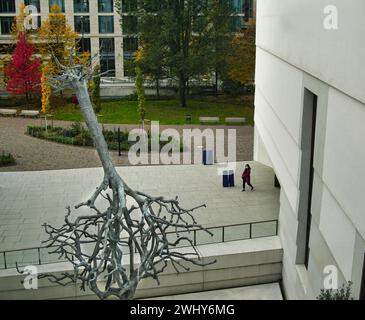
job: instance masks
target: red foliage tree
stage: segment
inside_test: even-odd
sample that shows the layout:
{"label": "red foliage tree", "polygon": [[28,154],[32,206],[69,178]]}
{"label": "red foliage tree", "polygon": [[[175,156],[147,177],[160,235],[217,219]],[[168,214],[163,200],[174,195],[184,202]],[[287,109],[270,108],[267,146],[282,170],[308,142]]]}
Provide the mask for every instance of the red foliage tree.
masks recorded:
{"label": "red foliage tree", "polygon": [[34,47],[28,42],[26,33],[21,33],[10,63],[8,65],[5,69],[5,75],[8,80],[7,85],[7,91],[13,94],[20,95],[25,95],[28,106],[29,104],[29,98],[32,94],[41,92],[41,83],[40,60],[32,58],[34,51]]}

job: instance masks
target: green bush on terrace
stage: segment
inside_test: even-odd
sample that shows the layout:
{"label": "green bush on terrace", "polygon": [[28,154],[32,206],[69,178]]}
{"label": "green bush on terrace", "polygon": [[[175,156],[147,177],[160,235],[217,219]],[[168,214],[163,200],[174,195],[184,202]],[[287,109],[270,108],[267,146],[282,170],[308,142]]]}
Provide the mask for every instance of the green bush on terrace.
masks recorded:
{"label": "green bush on terrace", "polygon": [[[84,128],[80,122],[75,122],[68,128],[48,126],[46,131],[46,126],[27,126],[27,134],[33,137],[59,143],[70,145],[88,147],[94,147],[94,143],[88,130]],[[109,150],[118,150],[118,130],[107,130],[103,129],[103,134],[107,142]],[[137,142],[128,142],[129,132],[125,131],[120,131],[121,151],[128,151],[131,146]],[[172,140],[167,141],[160,141],[160,148],[161,148]],[[150,151],[151,139],[150,134],[148,138],[149,144],[149,149]],[[180,143],[180,150],[182,151],[183,147]]]}

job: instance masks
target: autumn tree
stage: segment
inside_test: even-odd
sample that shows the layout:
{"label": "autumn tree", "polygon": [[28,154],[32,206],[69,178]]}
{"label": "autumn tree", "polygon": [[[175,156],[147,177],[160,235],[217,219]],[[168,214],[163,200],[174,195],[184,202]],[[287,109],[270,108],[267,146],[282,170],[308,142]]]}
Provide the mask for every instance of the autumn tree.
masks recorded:
{"label": "autumn tree", "polygon": [[42,93],[42,100],[41,98],[42,104],[42,112],[45,114],[49,111],[51,106],[50,102],[52,91],[51,87],[48,82],[47,78],[50,73],[49,69],[48,71],[49,65],[45,65],[42,69],[41,85]]}
{"label": "autumn tree", "polygon": [[[70,55],[76,52],[75,48],[78,46],[79,35],[72,28],[61,9],[58,5],[52,5],[48,18],[43,22],[37,33],[37,47],[39,52],[42,56],[45,67],[43,69],[43,76],[44,80],[42,88],[42,102],[44,109],[49,101],[51,93],[51,88],[46,83],[47,79],[51,76],[59,74],[61,70],[58,67],[58,63],[67,64],[67,59],[69,59]],[[90,57],[89,53],[82,53],[78,55],[76,60],[80,63],[85,63]]]}
{"label": "autumn tree", "polygon": [[255,37],[255,26],[253,25],[247,27],[243,32],[235,36],[232,42],[233,46],[233,49],[231,53],[227,58],[228,70],[228,75],[231,80],[241,85],[250,84],[254,83],[255,75],[255,58],[256,54]]}
{"label": "autumn tree", "polygon": [[52,74],[56,74],[60,72],[55,61],[56,59],[61,63],[66,64],[72,50],[76,47],[79,36],[72,28],[66,19],[65,14],[61,12],[61,8],[57,5],[52,5],[48,18],[44,21],[38,31],[38,46],[39,50],[42,55],[44,60],[48,60],[50,65],[48,69]]}
{"label": "autumn tree", "polygon": [[34,48],[28,41],[25,33],[21,33],[11,60],[5,69],[5,75],[8,79],[7,85],[6,87],[8,92],[19,95],[25,95],[27,106],[29,106],[29,100],[32,95],[40,92],[41,88],[41,82],[40,63],[39,59],[33,58]]}
{"label": "autumn tree", "polygon": [[27,15],[25,11],[25,5],[23,2],[20,6],[19,12],[17,16],[14,19],[14,21],[11,30],[11,34],[13,38],[18,39],[21,34],[23,33],[27,33],[28,30],[24,27],[24,22],[26,18]]}

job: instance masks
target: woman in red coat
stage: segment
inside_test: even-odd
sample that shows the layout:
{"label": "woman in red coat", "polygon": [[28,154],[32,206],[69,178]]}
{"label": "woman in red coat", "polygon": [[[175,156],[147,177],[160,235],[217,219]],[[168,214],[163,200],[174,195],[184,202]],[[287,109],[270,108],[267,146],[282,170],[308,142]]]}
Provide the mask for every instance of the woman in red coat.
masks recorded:
{"label": "woman in red coat", "polygon": [[249,164],[247,164],[244,171],[242,175],[243,185],[243,190],[241,191],[245,191],[245,186],[247,182],[247,185],[251,187],[251,192],[254,188],[251,183],[251,168]]}

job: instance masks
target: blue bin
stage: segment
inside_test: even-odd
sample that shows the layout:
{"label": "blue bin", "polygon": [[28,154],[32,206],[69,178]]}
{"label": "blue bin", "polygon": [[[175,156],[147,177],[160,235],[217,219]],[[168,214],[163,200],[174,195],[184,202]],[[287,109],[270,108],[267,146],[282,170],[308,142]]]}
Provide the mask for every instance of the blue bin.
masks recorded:
{"label": "blue bin", "polygon": [[233,187],[235,186],[234,179],[234,171],[232,170],[227,170],[223,171],[223,187],[225,188],[229,187]]}
{"label": "blue bin", "polygon": [[213,151],[211,150],[203,150],[203,164],[206,165],[212,165],[214,164],[213,155]]}

